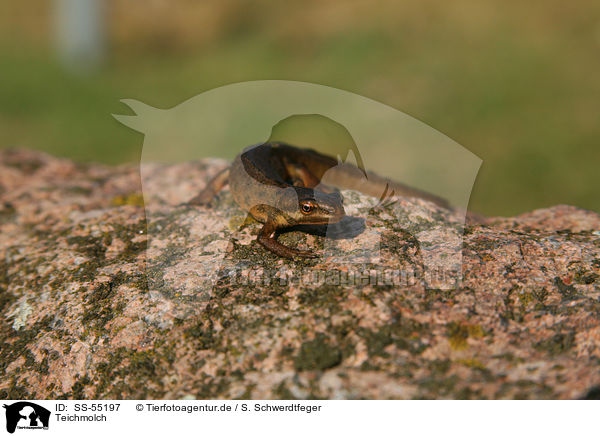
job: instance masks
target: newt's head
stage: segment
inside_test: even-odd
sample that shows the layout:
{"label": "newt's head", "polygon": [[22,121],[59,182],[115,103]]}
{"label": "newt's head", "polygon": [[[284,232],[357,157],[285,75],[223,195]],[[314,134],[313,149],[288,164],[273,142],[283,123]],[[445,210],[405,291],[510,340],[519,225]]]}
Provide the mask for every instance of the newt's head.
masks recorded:
{"label": "newt's head", "polygon": [[289,188],[284,190],[278,202],[278,209],[284,213],[288,225],[307,224],[318,225],[339,222],[345,215],[343,204],[342,197],[338,192],[329,193],[302,187]]}

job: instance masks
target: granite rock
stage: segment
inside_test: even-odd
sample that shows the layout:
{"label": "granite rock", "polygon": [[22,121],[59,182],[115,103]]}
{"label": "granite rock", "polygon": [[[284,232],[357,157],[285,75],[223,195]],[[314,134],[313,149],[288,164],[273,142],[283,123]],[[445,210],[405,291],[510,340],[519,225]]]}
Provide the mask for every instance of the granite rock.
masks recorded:
{"label": "granite rock", "polygon": [[[333,399],[492,398],[571,399],[597,395],[600,377],[600,216],[593,212],[561,205],[509,218],[489,217],[465,227],[459,266],[462,278],[453,289],[434,287],[424,279],[426,250],[434,246],[439,265],[456,268],[456,253],[443,244],[448,231],[462,231],[461,217],[419,200],[400,199],[385,205],[354,192],[344,192],[345,207],[365,225],[354,237],[336,239],[293,231],[280,237],[286,244],[312,249],[323,254],[314,261],[283,260],[265,251],[254,240],[260,224],[246,220],[226,189],[209,208],[180,206],[226,163],[218,160],[146,167],[143,193],[139,169],[133,166],[108,167],[96,164],[80,164],[27,150],[2,150],[0,156],[0,398],[72,399],[215,398],[329,398]],[[406,275],[384,278],[387,271],[411,271]]]}

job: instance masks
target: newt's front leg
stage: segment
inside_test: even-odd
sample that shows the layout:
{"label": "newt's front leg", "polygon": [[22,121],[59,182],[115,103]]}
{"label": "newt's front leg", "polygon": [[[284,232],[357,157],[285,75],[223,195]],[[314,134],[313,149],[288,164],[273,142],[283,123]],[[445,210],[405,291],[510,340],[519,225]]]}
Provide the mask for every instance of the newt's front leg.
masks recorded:
{"label": "newt's front leg", "polygon": [[267,249],[280,256],[288,258],[301,257],[316,257],[316,254],[310,251],[294,249],[286,246],[277,241],[277,228],[274,222],[270,220],[267,220],[260,232],[257,238],[258,242]]}

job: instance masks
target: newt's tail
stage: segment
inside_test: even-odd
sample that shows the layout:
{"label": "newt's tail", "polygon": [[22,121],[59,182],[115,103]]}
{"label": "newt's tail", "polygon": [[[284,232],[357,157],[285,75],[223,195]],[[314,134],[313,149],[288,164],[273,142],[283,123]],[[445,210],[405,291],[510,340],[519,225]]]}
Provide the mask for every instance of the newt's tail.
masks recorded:
{"label": "newt's tail", "polygon": [[340,164],[328,170],[324,175],[321,182],[328,185],[332,185],[340,189],[350,189],[358,191],[364,194],[379,198],[386,192],[390,196],[397,196],[421,198],[432,202],[443,208],[450,209],[451,207],[447,200],[430,193],[409,186],[378,175],[370,171],[367,171],[367,178],[356,166],[349,164]]}

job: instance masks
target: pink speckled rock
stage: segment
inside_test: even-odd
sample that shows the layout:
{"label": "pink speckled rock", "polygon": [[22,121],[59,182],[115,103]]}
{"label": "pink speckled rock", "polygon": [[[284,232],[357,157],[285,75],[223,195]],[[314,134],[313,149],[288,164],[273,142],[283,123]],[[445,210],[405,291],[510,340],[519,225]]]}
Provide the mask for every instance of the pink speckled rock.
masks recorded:
{"label": "pink speckled rock", "polygon": [[[281,236],[285,243],[324,252],[320,260],[299,262],[276,258],[254,242],[260,224],[248,222],[225,190],[211,208],[176,207],[179,202],[189,199],[225,162],[214,160],[170,166],[157,166],[150,172],[157,177],[144,182],[146,210],[137,168],[81,165],[35,152],[3,150],[0,159],[0,398],[180,398],[191,395],[197,398],[575,398],[596,395],[600,381],[600,215],[573,207],[559,206],[509,218],[491,218],[466,228],[462,261],[463,281],[454,289],[431,288],[421,280],[427,245],[435,247],[443,264],[447,247],[436,242],[459,223],[456,217],[423,201],[401,199],[393,206],[373,210],[373,199],[345,191],[345,209],[365,219],[366,231],[353,238],[341,239],[334,254],[327,251],[327,237],[294,232]],[[415,274],[393,281],[374,279],[392,271],[411,271]],[[379,257],[366,259],[364,247],[379,243]],[[359,272],[364,281],[346,282],[347,274]]]}

